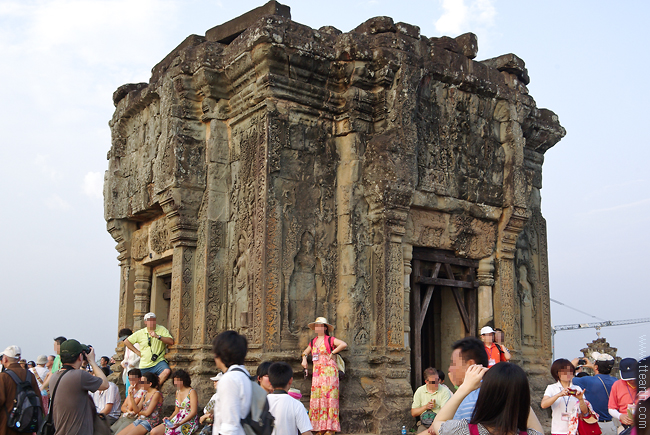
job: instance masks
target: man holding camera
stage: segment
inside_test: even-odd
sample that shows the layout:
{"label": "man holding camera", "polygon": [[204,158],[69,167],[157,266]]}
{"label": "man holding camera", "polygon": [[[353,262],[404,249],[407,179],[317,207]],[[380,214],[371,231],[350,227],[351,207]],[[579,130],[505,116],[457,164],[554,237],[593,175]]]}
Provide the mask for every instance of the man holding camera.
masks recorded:
{"label": "man holding camera", "polygon": [[[50,380],[50,389],[54,397],[50,407],[53,413],[52,418],[56,430],[55,435],[91,435],[93,431],[93,403],[89,398],[88,392],[103,391],[109,387],[109,383],[106,377],[95,361],[95,353],[92,347],[80,344],[77,340],[71,339],[63,342],[60,346],[60,353],[62,369],[53,375]],[[85,360],[92,367],[94,375],[79,369]]]}
{"label": "man holding camera", "polygon": [[[170,332],[165,327],[156,324],[156,317],[155,313],[149,312],[144,317],[146,327],[135,332],[124,340],[124,345],[140,357],[140,363],[139,368],[143,374],[150,372],[156,374],[159,378],[159,390],[172,372],[165,358],[166,346],[175,344]],[[139,343],[140,351],[135,347],[135,343]]]}
{"label": "man holding camera", "polygon": [[591,356],[594,360],[593,364],[583,358],[576,358],[571,363],[576,367],[584,366],[593,370],[596,375],[590,376],[575,377],[572,381],[573,384],[578,386],[585,390],[585,399],[588,400],[599,417],[599,425],[601,429],[602,435],[616,435],[616,428],[609,413],[608,404],[613,385],[617,379],[610,375],[615,363],[615,358],[606,353],[592,352]]}

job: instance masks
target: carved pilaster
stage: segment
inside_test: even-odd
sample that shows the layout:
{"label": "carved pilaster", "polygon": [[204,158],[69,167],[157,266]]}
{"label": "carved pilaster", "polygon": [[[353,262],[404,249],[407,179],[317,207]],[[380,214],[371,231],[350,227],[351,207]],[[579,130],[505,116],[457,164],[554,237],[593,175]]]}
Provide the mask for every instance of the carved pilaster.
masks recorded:
{"label": "carved pilaster", "polygon": [[515,316],[518,312],[518,307],[515,306],[516,299],[516,278],[514,268],[514,261],[517,239],[528,219],[527,210],[519,207],[509,207],[504,209],[499,223],[496,259],[496,273],[494,309],[495,313],[495,326],[501,328],[511,342],[514,352],[521,348],[521,341],[516,326]]}
{"label": "carved pilaster", "polygon": [[410,295],[411,291],[410,282],[410,277],[412,270],[411,262],[413,254],[413,246],[409,244],[403,244],[403,257],[404,279],[403,283],[404,289],[404,345],[406,349],[410,348],[410,344],[408,339],[411,330],[410,325]]}
{"label": "carved pilaster", "polygon": [[282,291],[281,287],[282,231],[281,211],[279,206],[274,201],[270,201],[269,208],[269,214],[267,218],[267,235],[266,258],[266,266],[267,274],[265,298],[265,332],[264,341],[266,349],[276,350],[280,348],[281,315],[281,299]]}
{"label": "carved pilaster", "polygon": [[404,235],[408,208],[395,205],[390,209],[385,209],[379,201],[377,196],[371,196],[370,200],[371,206],[370,216],[373,223],[372,273],[373,277],[373,291],[375,295],[375,304],[377,323],[376,331],[386,331],[376,335],[376,345],[385,346],[389,349],[404,350],[404,328],[405,324],[404,315],[404,277],[402,239]]}
{"label": "carved pilaster", "polygon": [[195,293],[195,254],[198,236],[197,211],[196,205],[201,201],[196,199],[199,194],[189,189],[171,189],[160,202],[167,219],[167,226],[170,233],[170,241],[173,247],[172,272],[172,279],[169,322],[170,331],[178,345],[189,345],[192,341],[192,324]]}
{"label": "carved pilaster", "polygon": [[404,313],[404,309],[405,303],[403,257],[402,240],[405,233],[405,227],[408,210],[404,208],[397,210],[391,210],[387,215],[387,234],[388,234],[386,273],[387,319],[387,346],[390,348],[403,349],[405,344],[404,337],[405,328]]}

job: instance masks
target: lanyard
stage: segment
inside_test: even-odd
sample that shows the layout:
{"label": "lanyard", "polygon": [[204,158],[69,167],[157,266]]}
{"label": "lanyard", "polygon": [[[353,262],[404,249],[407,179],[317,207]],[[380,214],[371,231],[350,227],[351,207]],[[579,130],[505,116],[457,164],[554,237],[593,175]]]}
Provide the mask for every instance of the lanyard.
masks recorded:
{"label": "lanyard", "polygon": [[626,380],[626,382],[625,382],[628,393],[631,399],[634,405],[636,394],[635,394],[634,398],[631,393],[630,388]]}
{"label": "lanyard", "polygon": [[568,413],[568,404],[570,400],[570,397],[564,397],[562,398],[565,404],[565,413]]}

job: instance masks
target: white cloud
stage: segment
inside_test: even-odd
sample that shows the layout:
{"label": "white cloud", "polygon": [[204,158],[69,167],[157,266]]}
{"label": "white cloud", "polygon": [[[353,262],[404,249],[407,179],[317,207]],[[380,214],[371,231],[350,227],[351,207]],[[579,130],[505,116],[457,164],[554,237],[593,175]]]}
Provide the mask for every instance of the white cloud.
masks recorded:
{"label": "white cloud", "polygon": [[53,194],[45,200],[45,205],[51,210],[58,210],[63,211],[67,210],[71,208],[70,204],[59,196],[60,195]]}
{"label": "white cloud", "polygon": [[83,192],[88,196],[92,198],[103,199],[103,187],[104,177],[103,173],[99,172],[88,172],[84,177],[83,188]]}
{"label": "white cloud", "polygon": [[591,210],[583,215],[590,215],[602,213],[606,212],[617,211],[623,209],[631,208],[648,204],[650,203],[650,198],[646,198],[641,200],[625,204],[623,204],[607,208],[595,209]]}
{"label": "white cloud", "polygon": [[436,30],[442,34],[454,36],[465,32],[492,26],[496,15],[496,10],[493,4],[493,0],[470,0],[467,2],[464,0],[442,0],[442,7],[444,11],[441,17],[435,23]]}
{"label": "white cloud", "polygon": [[452,34],[458,34],[466,24],[467,20],[467,10],[464,0],[443,0],[442,5],[444,12],[442,16],[435,22],[436,29],[443,34],[451,33]]}
{"label": "white cloud", "polygon": [[53,181],[57,181],[63,178],[63,174],[59,171],[49,164],[48,159],[49,161],[49,156],[41,154],[37,154],[34,163],[37,168],[43,173],[49,177]]}
{"label": "white cloud", "polygon": [[472,3],[470,16],[474,16],[476,13],[476,20],[483,25],[488,25],[490,26],[494,24],[494,19],[496,15],[496,10],[491,0],[477,0]]}

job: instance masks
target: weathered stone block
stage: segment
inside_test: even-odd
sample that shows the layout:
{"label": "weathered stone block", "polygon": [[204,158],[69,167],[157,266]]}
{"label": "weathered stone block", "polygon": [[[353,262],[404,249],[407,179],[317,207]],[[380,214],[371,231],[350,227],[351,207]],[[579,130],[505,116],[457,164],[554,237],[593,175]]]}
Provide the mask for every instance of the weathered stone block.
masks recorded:
{"label": "weathered stone block", "polygon": [[467,57],[471,59],[475,58],[478,52],[478,37],[473,33],[469,32],[454,38],[460,47],[462,53]]}

